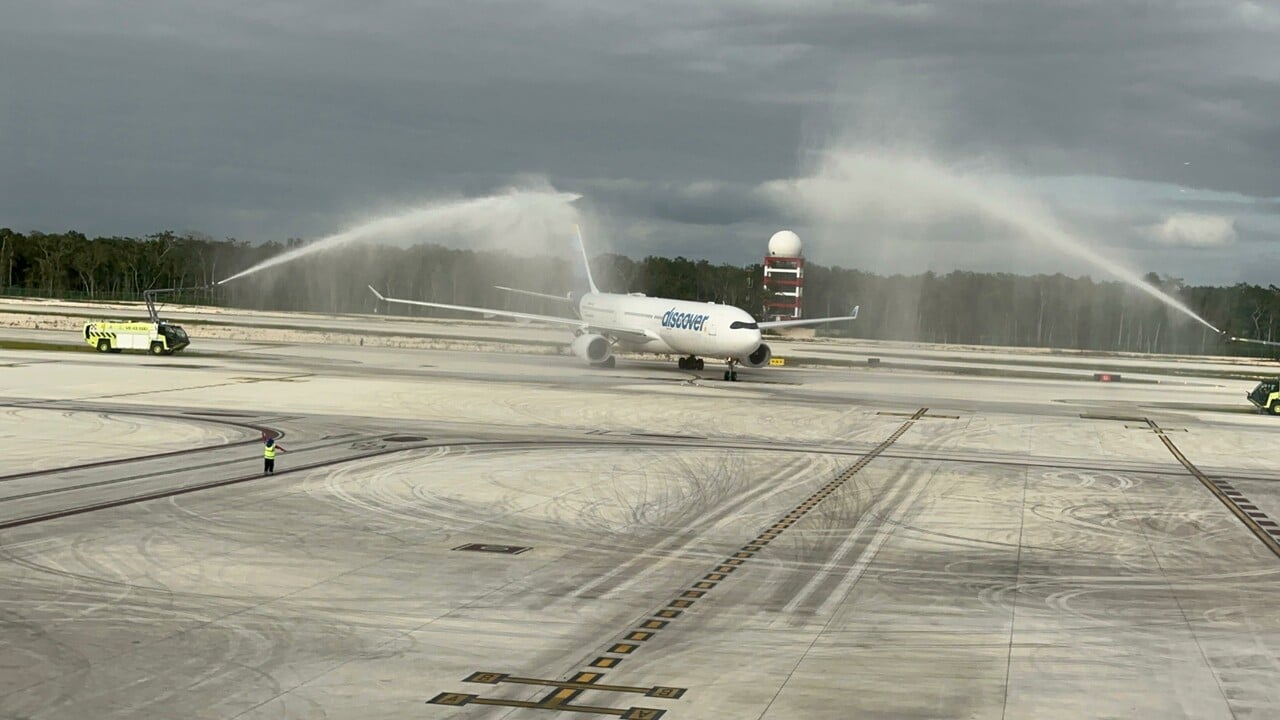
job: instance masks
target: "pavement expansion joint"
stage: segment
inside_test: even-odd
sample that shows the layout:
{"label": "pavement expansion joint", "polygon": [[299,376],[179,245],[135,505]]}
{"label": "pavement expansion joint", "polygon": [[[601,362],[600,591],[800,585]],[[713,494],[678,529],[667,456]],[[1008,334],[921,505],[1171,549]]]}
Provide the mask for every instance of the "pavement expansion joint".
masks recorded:
{"label": "pavement expansion joint", "polygon": [[1152,427],[1146,424],[1142,424],[1140,425],[1125,425],[1126,429],[1135,429],[1139,430],[1150,431],[1158,435],[1173,432],[1187,432],[1186,428],[1174,428]]}
{"label": "pavement expansion joint", "polygon": [[1132,423],[1150,423],[1148,419],[1143,417],[1112,415],[1108,415],[1083,413],[1078,416],[1083,419],[1094,420],[1099,420],[1114,421]]}
{"label": "pavement expansion joint", "polygon": [[907,417],[913,420],[932,419],[940,419],[957,420],[961,417],[954,415],[947,415],[929,414],[929,408],[921,408],[916,411],[909,413],[905,412],[887,411],[879,411],[875,414],[882,416]]}

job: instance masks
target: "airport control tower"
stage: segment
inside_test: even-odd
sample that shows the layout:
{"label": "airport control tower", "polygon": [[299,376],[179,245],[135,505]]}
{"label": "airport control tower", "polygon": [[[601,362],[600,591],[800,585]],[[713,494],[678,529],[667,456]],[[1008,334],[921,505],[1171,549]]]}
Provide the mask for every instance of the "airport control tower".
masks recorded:
{"label": "airport control tower", "polygon": [[764,307],[763,316],[766,321],[801,319],[803,306],[804,260],[802,254],[802,244],[797,234],[789,230],[783,230],[773,234],[768,243],[768,251],[764,260],[763,275]]}

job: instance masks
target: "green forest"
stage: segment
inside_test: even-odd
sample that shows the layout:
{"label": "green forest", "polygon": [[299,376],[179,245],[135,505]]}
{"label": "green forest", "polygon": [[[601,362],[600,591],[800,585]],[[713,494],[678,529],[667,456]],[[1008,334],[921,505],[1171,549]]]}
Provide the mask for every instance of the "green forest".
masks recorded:
{"label": "green forest", "polygon": [[[498,291],[494,286],[502,285],[562,295],[578,282],[572,257],[529,257],[496,250],[461,250],[427,244],[405,247],[369,244],[317,253],[214,288],[213,283],[303,243],[299,240],[259,244],[168,232],[141,237],[89,237],[77,232],[51,234],[0,229],[0,295],[95,300],[140,300],[143,290],[163,288],[191,288],[167,300],[255,309],[341,313],[382,312],[366,286],[371,284],[396,297],[547,313],[564,310],[555,303]],[[874,339],[1112,351],[1203,354],[1268,354],[1265,347],[1228,344],[1193,320],[1123,282],[1082,277],[956,271],[944,274],[888,275],[811,263],[805,268],[805,316],[842,315],[855,305],[862,307],[859,321],[822,328],[820,333]],[[761,265],[737,266],[683,258],[647,257],[640,259],[605,253],[592,259],[593,273],[603,290],[734,304],[760,316],[764,301]],[[1147,279],[1232,336],[1280,341],[1280,287],[1239,284],[1227,287],[1191,286],[1179,279],[1150,273]],[[391,312],[449,316],[449,312],[398,307]]]}

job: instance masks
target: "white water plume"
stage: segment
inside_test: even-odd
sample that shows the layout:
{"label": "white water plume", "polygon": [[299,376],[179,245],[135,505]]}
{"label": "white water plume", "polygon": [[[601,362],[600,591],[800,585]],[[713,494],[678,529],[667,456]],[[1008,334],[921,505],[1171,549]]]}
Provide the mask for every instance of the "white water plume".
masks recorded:
{"label": "white water plume", "polygon": [[986,175],[948,168],[922,155],[879,148],[845,147],[823,153],[815,171],[807,177],[769,183],[763,189],[780,203],[798,212],[812,215],[830,226],[850,227],[872,221],[904,228],[918,229],[957,220],[971,220],[1034,241],[1084,262],[1119,279],[1216,332],[1220,331],[1173,297],[1145,281],[1138,273],[1108,258],[1063,228],[1050,210],[1042,202]]}
{"label": "white water plume", "polygon": [[545,189],[514,189],[504,193],[485,197],[434,202],[377,218],[280,254],[217,282],[221,284],[304,257],[357,243],[374,241],[396,243],[414,242],[473,243],[534,250],[556,247],[569,237],[575,224],[579,222],[578,211],[571,205],[580,195]]}

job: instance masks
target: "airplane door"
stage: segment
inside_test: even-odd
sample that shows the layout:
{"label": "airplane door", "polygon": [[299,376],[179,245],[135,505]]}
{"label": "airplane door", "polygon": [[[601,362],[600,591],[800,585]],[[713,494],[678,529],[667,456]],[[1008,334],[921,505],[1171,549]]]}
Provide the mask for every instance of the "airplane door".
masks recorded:
{"label": "airplane door", "polygon": [[715,337],[716,335],[716,323],[714,319],[709,319],[704,323],[704,328],[708,336]]}

